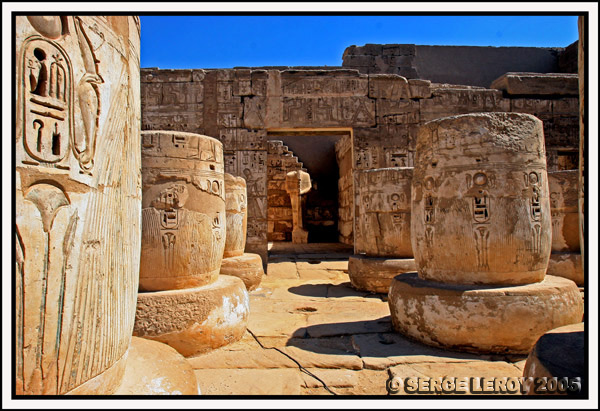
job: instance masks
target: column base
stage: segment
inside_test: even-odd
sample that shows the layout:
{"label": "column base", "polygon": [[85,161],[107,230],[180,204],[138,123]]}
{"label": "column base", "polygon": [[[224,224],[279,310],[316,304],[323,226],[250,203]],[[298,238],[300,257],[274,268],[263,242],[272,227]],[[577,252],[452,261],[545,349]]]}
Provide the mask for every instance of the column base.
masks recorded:
{"label": "column base", "polygon": [[352,287],[361,291],[367,291],[377,293],[388,293],[390,285],[394,277],[400,274],[417,270],[415,260],[411,258],[396,258],[372,257],[361,255],[354,255],[349,258],[348,267],[348,272]]}
{"label": "column base", "polygon": [[245,284],[247,291],[255,290],[260,284],[264,273],[262,259],[258,254],[248,253],[242,254],[244,255],[225,258],[222,261],[220,273],[222,275],[227,275],[240,278]]}
{"label": "column base", "polygon": [[230,276],[220,276],[215,282],[209,285],[189,289],[139,293],[138,297],[133,336],[159,341],[169,345],[186,357],[204,353],[239,340],[245,332],[249,313],[249,296],[243,281],[238,278]]}
{"label": "column base", "polygon": [[447,284],[424,280],[418,277],[416,271],[395,277],[390,287],[389,302],[393,327],[400,333],[426,344],[452,350],[482,353],[503,353],[528,354],[540,336],[554,328],[583,321],[583,301],[575,283],[562,277],[548,276],[539,283],[514,286],[486,286]]}
{"label": "column base", "polygon": [[133,337],[129,350],[123,381],[114,395],[200,395],[200,389],[193,368],[184,357],[168,345],[138,337]]}

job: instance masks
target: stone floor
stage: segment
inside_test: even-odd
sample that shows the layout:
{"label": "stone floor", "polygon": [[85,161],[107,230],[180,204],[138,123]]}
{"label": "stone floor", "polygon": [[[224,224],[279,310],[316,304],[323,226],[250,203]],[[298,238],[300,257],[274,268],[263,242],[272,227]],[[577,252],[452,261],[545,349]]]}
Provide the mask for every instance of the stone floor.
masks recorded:
{"label": "stone floor", "polygon": [[250,315],[247,332],[242,340],[207,354],[188,359],[194,369],[203,394],[208,395],[387,395],[386,382],[390,376],[407,377],[521,377],[525,361],[525,356],[480,355],[443,351],[407,339],[392,331],[386,295],[359,292],[351,288],[347,274],[348,258],[352,253],[352,248],[341,244],[307,244],[275,243],[270,246],[270,257],[267,272],[259,288],[250,293]]}

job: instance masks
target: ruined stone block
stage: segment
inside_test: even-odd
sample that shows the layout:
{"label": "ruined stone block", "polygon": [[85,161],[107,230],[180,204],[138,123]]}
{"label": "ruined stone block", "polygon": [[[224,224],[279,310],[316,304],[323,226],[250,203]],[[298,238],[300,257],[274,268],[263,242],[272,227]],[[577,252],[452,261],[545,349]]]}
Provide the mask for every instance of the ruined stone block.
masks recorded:
{"label": "ruined stone block", "polygon": [[490,88],[504,91],[510,95],[569,95],[578,96],[579,92],[578,87],[578,75],[565,73],[536,73],[514,72],[508,72],[492,82]]}

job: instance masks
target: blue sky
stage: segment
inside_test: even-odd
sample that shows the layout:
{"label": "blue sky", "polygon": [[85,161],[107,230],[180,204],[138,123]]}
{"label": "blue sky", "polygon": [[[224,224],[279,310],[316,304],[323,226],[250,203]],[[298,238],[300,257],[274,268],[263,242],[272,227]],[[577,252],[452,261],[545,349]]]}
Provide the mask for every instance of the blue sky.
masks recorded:
{"label": "blue sky", "polygon": [[533,16],[408,16],[368,16],[362,15],[328,16],[306,15],[244,16],[194,16],[190,15],[174,16],[153,16],[141,16],[141,66],[165,68],[229,68],[237,66],[338,66],[342,64],[342,54],[345,48],[351,45],[360,46],[369,43],[405,43],[421,45],[521,46],[532,47],[565,47],[578,39],[577,17],[560,15]]}

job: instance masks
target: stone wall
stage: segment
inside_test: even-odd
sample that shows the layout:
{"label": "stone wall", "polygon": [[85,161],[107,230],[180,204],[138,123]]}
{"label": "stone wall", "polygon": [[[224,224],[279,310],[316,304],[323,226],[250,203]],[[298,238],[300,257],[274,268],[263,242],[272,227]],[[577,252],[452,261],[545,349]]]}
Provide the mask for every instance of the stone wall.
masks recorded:
{"label": "stone wall", "polygon": [[562,56],[570,48],[506,47],[446,46],[434,46],[407,44],[367,44],[361,47],[351,46],[344,51],[342,67],[356,69],[365,74],[397,74],[409,78],[430,80],[434,82],[489,87],[492,81],[504,73],[510,71],[547,73],[554,72],[576,72],[569,63],[571,59],[568,55]]}
{"label": "stone wall", "polygon": [[353,168],[352,147],[352,138],[348,135],[342,137],[336,144],[335,148],[339,171],[338,190],[338,241],[345,244],[352,245],[354,240],[353,235],[353,221],[354,217],[353,208],[353,181],[352,172]]}
{"label": "stone wall", "polygon": [[388,167],[413,167],[416,134],[419,124],[440,117],[476,112],[509,111],[533,114],[543,120],[549,171],[577,168],[578,157],[578,105],[577,90],[557,93],[550,87],[557,78],[550,76],[536,78],[536,86],[513,95],[510,89],[498,90],[472,86],[450,85],[386,74],[362,74],[355,70],[262,70],[240,69],[198,70],[170,70],[142,69],[142,129],[169,129],[193,132],[217,137],[224,145],[226,172],[246,178],[248,185],[248,237],[246,251],[258,253],[266,260],[267,240],[267,133],[283,133],[290,130],[316,129],[327,130],[352,129],[352,170]]}

